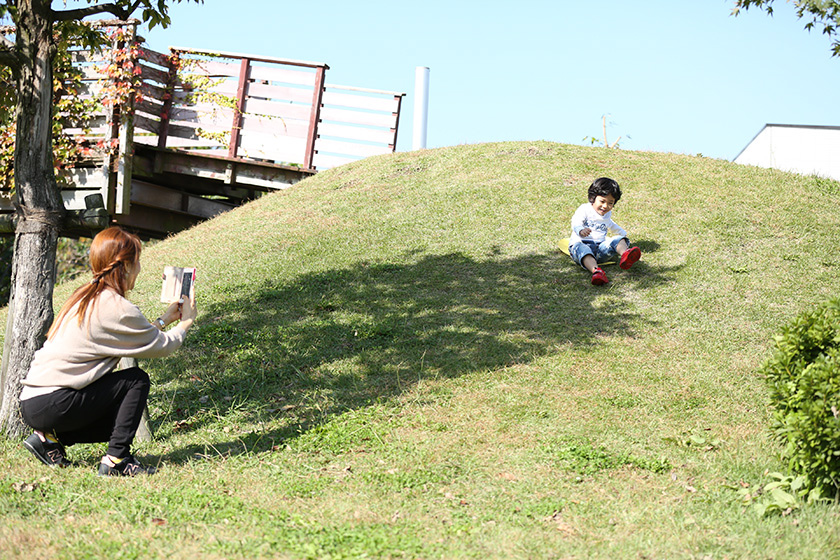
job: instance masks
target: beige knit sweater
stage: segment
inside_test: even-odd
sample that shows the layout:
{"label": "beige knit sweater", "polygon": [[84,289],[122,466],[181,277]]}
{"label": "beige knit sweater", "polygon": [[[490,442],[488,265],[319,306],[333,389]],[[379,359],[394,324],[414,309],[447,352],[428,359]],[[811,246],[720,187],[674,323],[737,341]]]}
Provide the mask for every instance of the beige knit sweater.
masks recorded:
{"label": "beige knit sweater", "polygon": [[114,369],[122,357],[151,358],[167,356],[179,348],[185,339],[186,331],[178,326],[163,333],[148,321],[138,307],[110,289],[101,292],[88,308],[87,319],[80,324],[73,308],[64,319],[60,328],[35,354],[28,374],[22,382],[24,388],[20,396],[22,400],[49,393],[61,388],[81,389],[94,382]]}

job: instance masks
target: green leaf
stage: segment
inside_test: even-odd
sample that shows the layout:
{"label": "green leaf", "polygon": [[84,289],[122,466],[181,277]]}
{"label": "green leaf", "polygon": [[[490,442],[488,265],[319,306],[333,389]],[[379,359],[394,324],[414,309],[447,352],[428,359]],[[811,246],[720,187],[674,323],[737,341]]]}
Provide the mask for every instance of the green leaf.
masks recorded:
{"label": "green leaf", "polygon": [[775,506],[782,510],[793,507],[796,507],[796,497],[780,488],[774,488],[769,492]]}
{"label": "green leaf", "polygon": [[690,438],[691,443],[701,446],[706,444],[706,439],[700,436],[696,435],[691,435]]}
{"label": "green leaf", "polygon": [[761,517],[763,517],[767,514],[767,510],[768,506],[766,502],[758,502],[753,505],[757,514]]}
{"label": "green leaf", "polygon": [[791,491],[795,492],[799,490],[805,486],[807,482],[807,478],[801,475],[795,478],[791,481],[790,486]]}

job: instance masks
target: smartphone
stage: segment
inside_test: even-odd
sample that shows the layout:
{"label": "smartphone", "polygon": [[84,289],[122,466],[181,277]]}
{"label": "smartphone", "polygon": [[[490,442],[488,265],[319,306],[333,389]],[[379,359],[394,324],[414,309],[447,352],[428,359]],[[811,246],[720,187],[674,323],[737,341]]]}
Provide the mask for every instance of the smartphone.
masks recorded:
{"label": "smartphone", "polygon": [[164,270],[160,302],[169,303],[178,301],[185,295],[193,299],[196,277],[196,269],[191,267],[186,268],[182,267],[166,266]]}
{"label": "smartphone", "polygon": [[191,291],[193,276],[193,272],[186,272],[185,270],[182,280],[181,296],[191,297]]}

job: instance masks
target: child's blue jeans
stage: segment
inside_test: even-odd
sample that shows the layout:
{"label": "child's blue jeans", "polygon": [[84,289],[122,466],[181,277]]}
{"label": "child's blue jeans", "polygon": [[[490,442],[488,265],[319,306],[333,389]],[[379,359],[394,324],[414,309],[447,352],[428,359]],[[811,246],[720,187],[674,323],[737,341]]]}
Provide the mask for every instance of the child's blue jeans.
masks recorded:
{"label": "child's blue jeans", "polygon": [[593,241],[583,240],[579,243],[572,244],[569,249],[570,255],[575,262],[583,267],[582,260],[587,255],[593,256],[598,264],[601,264],[618,258],[616,247],[624,239],[629,246],[629,240],[626,238],[619,237],[617,238],[608,238],[599,244]]}

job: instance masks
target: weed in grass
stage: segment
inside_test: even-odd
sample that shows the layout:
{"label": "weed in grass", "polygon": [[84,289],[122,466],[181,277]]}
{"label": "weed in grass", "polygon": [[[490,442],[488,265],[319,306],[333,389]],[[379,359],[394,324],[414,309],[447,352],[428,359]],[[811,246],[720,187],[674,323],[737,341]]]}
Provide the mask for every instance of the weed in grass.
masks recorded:
{"label": "weed in grass", "polygon": [[604,398],[605,403],[611,407],[631,409],[641,405],[643,401],[641,398],[636,395],[625,393],[620,395],[608,396]]}
{"label": "weed in grass", "polygon": [[383,492],[388,493],[399,492],[403,490],[418,489],[428,491],[439,485],[448,484],[461,475],[458,465],[441,465],[416,468],[408,471],[403,471],[396,469],[390,469],[384,472],[368,472],[362,477],[365,481],[374,485]]}
{"label": "weed in grass", "polygon": [[671,467],[667,459],[663,458],[653,459],[638,456],[625,452],[612,452],[600,446],[587,442],[578,442],[562,446],[553,453],[555,458],[559,460],[567,469],[582,475],[591,475],[603,470],[613,470],[627,466],[649,471],[659,474],[668,471]]}
{"label": "weed in grass", "polygon": [[817,175],[812,175],[811,178],[813,182],[812,185],[815,190],[820,193],[826,195],[835,196],[840,195],[840,182],[835,180]]}
{"label": "weed in grass", "polygon": [[724,440],[712,436],[705,431],[698,433],[692,431],[682,432],[679,436],[663,438],[664,440],[682,447],[701,449],[705,451],[713,451],[718,449],[724,445]]}
{"label": "weed in grass", "polygon": [[351,411],[344,414],[309,430],[293,441],[293,449],[299,452],[316,452],[320,454],[341,454],[348,450],[363,448],[370,450],[380,447],[383,443],[382,437],[378,432],[373,420],[381,408],[373,407],[359,411]]}

